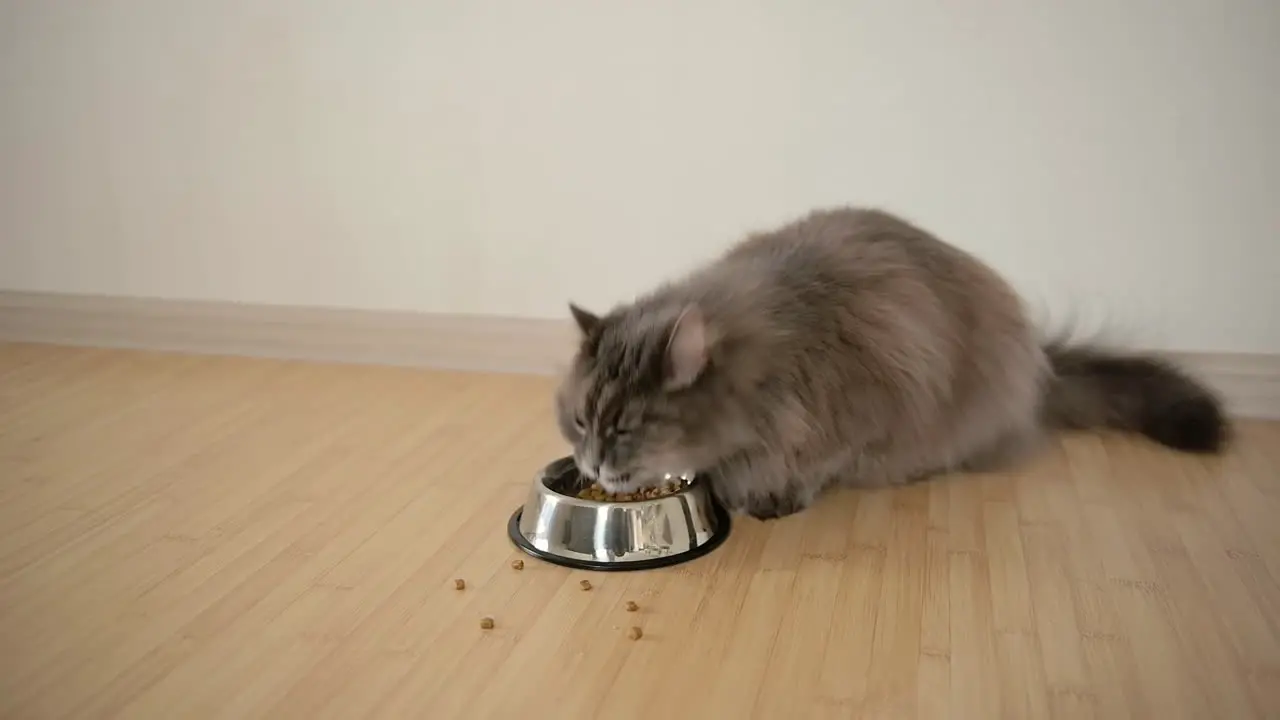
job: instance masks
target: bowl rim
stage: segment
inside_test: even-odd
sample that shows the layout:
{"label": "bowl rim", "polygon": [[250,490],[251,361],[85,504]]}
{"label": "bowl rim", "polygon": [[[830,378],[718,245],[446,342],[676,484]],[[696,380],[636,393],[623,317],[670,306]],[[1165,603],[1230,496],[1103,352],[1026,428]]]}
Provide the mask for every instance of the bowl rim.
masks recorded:
{"label": "bowl rim", "polygon": [[549,482],[571,467],[576,468],[575,463],[572,456],[564,456],[548,464],[538,472],[535,483],[541,486],[545,491],[563,499],[588,506],[628,506],[646,503],[658,502],[679,496],[688,493],[704,482],[701,474],[696,474],[675,492],[658,497],[629,500],[613,500],[599,501],[564,493],[553,488]]}

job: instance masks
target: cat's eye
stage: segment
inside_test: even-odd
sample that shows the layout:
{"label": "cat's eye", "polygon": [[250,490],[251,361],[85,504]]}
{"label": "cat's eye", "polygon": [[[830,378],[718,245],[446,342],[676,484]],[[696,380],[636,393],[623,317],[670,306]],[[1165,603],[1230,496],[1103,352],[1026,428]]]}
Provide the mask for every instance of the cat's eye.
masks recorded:
{"label": "cat's eye", "polygon": [[581,415],[576,415],[574,418],[574,426],[576,430],[580,433],[585,433],[585,429],[586,430],[584,421]]}
{"label": "cat's eye", "polygon": [[613,431],[614,436],[618,438],[624,438],[632,434],[632,428],[615,427]]}

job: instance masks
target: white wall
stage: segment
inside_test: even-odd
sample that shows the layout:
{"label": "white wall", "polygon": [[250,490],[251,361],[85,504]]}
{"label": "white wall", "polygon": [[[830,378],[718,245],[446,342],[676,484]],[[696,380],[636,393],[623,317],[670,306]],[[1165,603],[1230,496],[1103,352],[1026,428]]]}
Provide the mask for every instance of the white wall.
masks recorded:
{"label": "white wall", "polygon": [[1280,352],[1279,298],[1274,277],[1280,264],[1280,8],[1275,0],[855,1],[366,0],[0,0],[0,288],[561,317],[567,297],[602,307],[720,250],[744,230],[768,226],[819,204],[876,203],[900,211],[1002,269],[1037,306],[1106,318],[1141,344],[1175,349]]}

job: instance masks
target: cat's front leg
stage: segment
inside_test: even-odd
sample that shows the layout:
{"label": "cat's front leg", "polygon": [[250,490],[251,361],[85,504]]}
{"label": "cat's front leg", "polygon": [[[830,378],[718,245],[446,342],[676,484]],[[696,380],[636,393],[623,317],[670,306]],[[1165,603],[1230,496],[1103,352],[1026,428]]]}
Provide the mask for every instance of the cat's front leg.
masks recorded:
{"label": "cat's front leg", "polygon": [[793,480],[792,474],[784,464],[771,462],[766,458],[741,457],[721,465],[711,476],[713,490],[717,498],[731,513],[748,515],[760,520],[779,519],[804,510],[812,503],[814,496],[804,485]]}
{"label": "cat's front leg", "polygon": [[780,519],[807,509],[813,499],[804,496],[793,486],[788,486],[783,492],[771,493],[749,497],[745,509],[746,514],[759,520],[767,520]]}

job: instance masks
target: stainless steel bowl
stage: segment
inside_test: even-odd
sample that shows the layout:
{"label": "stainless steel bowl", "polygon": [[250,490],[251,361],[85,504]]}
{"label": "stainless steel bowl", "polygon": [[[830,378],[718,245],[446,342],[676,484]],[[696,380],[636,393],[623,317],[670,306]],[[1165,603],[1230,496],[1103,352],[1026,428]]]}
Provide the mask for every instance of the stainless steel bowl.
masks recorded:
{"label": "stainless steel bowl", "polygon": [[537,474],[525,504],[514,512],[508,524],[508,535],[519,548],[538,558],[569,567],[594,570],[642,570],[674,565],[706,555],[725,540],[731,528],[727,512],[715,501],[708,484],[700,478],[682,478],[680,491],[660,498],[612,502],[601,502],[576,496],[585,483],[570,456],[549,464]]}

